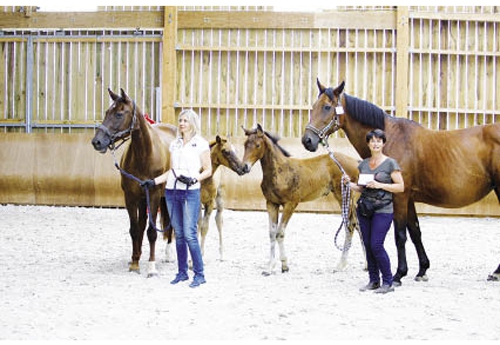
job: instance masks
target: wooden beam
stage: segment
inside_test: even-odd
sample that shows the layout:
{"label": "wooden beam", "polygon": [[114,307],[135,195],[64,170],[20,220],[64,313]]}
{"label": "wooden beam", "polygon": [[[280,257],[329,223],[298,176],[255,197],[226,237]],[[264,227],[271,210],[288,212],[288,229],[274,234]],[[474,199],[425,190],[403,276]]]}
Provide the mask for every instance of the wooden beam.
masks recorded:
{"label": "wooden beam", "polygon": [[126,12],[121,12],[31,12],[29,17],[25,13],[13,12],[0,12],[0,29],[104,29],[136,28],[145,29],[159,29],[163,28],[163,12],[143,12],[139,13],[130,11]]}
{"label": "wooden beam", "polygon": [[331,11],[327,12],[263,12],[238,12],[216,11],[198,12],[184,11],[179,13],[179,29],[188,29],[192,28],[201,29],[205,28],[230,29],[234,28],[243,29],[289,29],[296,28],[313,29],[317,28],[382,29],[396,29],[396,17],[394,11],[378,11],[375,13],[370,13],[370,20],[367,20],[367,13],[362,11],[356,12]]}
{"label": "wooden beam", "polygon": [[411,19],[422,19],[435,20],[458,21],[468,21],[489,22],[500,23],[500,15],[497,13],[461,13],[425,12],[413,11],[409,14]]}
{"label": "wooden beam", "polygon": [[163,61],[161,93],[162,95],[162,110],[161,119],[162,123],[167,123],[176,125],[175,112],[175,107],[174,105],[176,97],[177,83],[176,79],[177,73],[176,61],[177,57],[176,51],[177,35],[177,25],[178,21],[177,12],[177,7],[173,6],[167,6],[164,8],[164,12],[163,45]]}
{"label": "wooden beam", "polygon": [[408,118],[408,79],[409,57],[409,10],[407,6],[398,6],[397,13],[397,35],[396,80],[396,116],[401,117]]}
{"label": "wooden beam", "polygon": [[[321,28],[372,29],[396,29],[396,17],[394,11],[378,11],[370,14],[370,20],[366,20],[367,13],[362,11],[356,12],[348,12],[336,11],[312,13],[308,12],[238,12],[216,11],[205,12],[201,11],[183,11],[178,13],[178,29],[202,29],[206,28],[227,29],[263,29],[267,28],[276,29],[286,29],[299,28],[310,29]],[[32,12],[28,18],[24,13],[14,12],[0,12],[0,29],[118,29],[122,28],[161,29],[165,28],[164,17],[165,13],[161,11],[142,12],[122,11],[112,12]]]}
{"label": "wooden beam", "polygon": [[[395,29],[397,25],[397,15],[395,11],[385,10],[368,12],[362,11],[286,12],[252,12],[204,11],[182,11],[178,13],[178,29],[202,29],[206,28],[223,29],[263,29],[267,28],[276,29],[311,29],[330,28],[353,29]],[[131,11],[95,12],[30,12],[0,12],[0,29],[128,29],[132,28],[159,29],[164,29],[164,11],[145,11],[140,13]],[[413,18],[444,20],[470,20],[484,22],[500,22],[500,17],[496,14],[481,14],[412,12],[408,15]]]}

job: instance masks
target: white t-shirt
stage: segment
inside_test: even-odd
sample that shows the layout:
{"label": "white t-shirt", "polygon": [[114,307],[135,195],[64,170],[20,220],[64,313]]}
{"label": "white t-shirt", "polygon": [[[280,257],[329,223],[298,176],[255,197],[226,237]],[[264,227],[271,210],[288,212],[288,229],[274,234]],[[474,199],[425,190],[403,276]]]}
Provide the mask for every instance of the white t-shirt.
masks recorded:
{"label": "white t-shirt", "polygon": [[[171,169],[167,178],[166,189],[186,189],[186,185],[178,180],[176,183],[176,176],[184,175],[188,177],[196,177],[199,173],[202,167],[201,158],[202,153],[210,150],[208,141],[196,134],[189,142],[184,145],[182,137],[179,137],[175,140],[171,142],[169,150],[171,155]],[[196,184],[190,187],[190,189],[200,189],[200,184],[198,181]]]}

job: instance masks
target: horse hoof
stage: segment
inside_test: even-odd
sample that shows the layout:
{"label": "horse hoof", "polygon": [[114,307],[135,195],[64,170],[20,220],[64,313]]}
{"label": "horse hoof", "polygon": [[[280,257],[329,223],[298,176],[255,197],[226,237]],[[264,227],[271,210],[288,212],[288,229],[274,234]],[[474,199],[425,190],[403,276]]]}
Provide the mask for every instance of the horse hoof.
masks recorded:
{"label": "horse hoof", "polygon": [[347,264],[345,263],[340,263],[342,264],[338,264],[336,268],[333,271],[333,273],[340,272],[342,272],[346,270],[347,266]]}
{"label": "horse hoof", "polygon": [[500,281],[500,276],[495,274],[490,274],[492,275],[488,275],[487,280],[488,281]]}
{"label": "horse hoof", "polygon": [[271,275],[271,273],[267,271],[263,271],[262,274],[263,276],[267,276],[266,277]]}
{"label": "horse hoof", "polygon": [[134,272],[138,274],[140,274],[140,268],[138,264],[135,264],[131,263],[129,267],[129,272]]}
{"label": "horse hoof", "polygon": [[428,277],[425,275],[421,276],[416,276],[414,280],[416,281],[420,281],[421,283],[421,281],[426,282],[428,281]]}
{"label": "horse hoof", "polygon": [[159,276],[158,273],[148,273],[147,278],[158,277]]}
{"label": "horse hoof", "polygon": [[286,273],[289,272],[289,268],[288,267],[286,268],[282,268],[282,273]]}

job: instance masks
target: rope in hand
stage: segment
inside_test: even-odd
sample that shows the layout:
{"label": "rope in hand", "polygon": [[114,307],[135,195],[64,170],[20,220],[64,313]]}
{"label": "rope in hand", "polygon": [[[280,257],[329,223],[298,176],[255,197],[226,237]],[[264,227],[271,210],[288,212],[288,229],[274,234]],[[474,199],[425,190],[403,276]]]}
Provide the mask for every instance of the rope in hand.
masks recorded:
{"label": "rope in hand", "polygon": [[343,225],[346,233],[349,231],[348,227],[350,222],[349,218],[350,198],[351,197],[350,190],[348,183],[344,184],[344,176],[347,175],[344,169],[340,163],[336,158],[333,151],[330,148],[328,142],[328,136],[321,141],[321,142],[329,154],[332,159],[337,165],[342,173],[341,184],[341,192],[342,196],[341,209],[341,213],[342,221],[335,235],[334,239],[334,243],[337,249],[343,252],[348,251],[351,246],[351,242],[348,247],[343,247],[338,244],[338,237]]}
{"label": "rope in hand", "polygon": [[[149,210],[149,214],[148,219],[151,227],[157,231],[158,232],[164,232],[167,230],[165,229],[158,229],[155,224],[153,220],[152,215],[150,204],[150,198],[149,189],[147,186],[142,188],[145,190],[147,205],[147,209]],[[138,178],[135,176],[127,172],[119,166],[115,154],[115,148],[113,147],[111,151],[113,155],[114,163],[115,167],[119,170],[121,174],[141,184],[143,181]]]}

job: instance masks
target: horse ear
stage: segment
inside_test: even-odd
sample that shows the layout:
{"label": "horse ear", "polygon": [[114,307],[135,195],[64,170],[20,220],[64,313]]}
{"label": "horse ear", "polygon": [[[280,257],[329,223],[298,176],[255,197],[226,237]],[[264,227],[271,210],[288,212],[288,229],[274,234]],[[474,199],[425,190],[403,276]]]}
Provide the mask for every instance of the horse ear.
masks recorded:
{"label": "horse ear", "polygon": [[257,124],[257,134],[260,136],[262,136],[264,132],[262,126],[259,124]]}
{"label": "horse ear", "polygon": [[244,128],[242,124],[241,128],[244,130],[246,136],[250,135],[251,133],[251,131]]}
{"label": "horse ear", "polygon": [[108,92],[112,100],[115,101],[119,98],[119,96],[113,92],[110,88],[108,88]]}
{"label": "horse ear", "polygon": [[221,144],[222,140],[222,138],[218,135],[216,135],[216,140],[217,144]]}
{"label": "horse ear", "polygon": [[319,82],[319,78],[317,78],[317,84],[320,94],[324,93],[326,89],[326,87],[322,85],[320,81]]}
{"label": "horse ear", "polygon": [[129,97],[128,96],[123,89],[124,88],[120,88],[121,92],[121,97],[126,100],[129,100]]}
{"label": "horse ear", "polygon": [[334,94],[337,96],[339,96],[344,90],[345,85],[345,81],[341,81],[343,82],[334,90]]}

